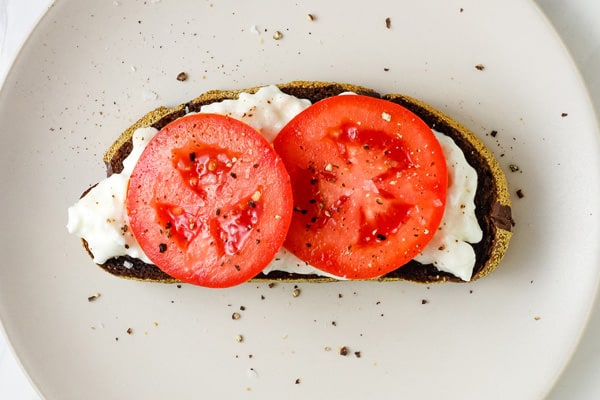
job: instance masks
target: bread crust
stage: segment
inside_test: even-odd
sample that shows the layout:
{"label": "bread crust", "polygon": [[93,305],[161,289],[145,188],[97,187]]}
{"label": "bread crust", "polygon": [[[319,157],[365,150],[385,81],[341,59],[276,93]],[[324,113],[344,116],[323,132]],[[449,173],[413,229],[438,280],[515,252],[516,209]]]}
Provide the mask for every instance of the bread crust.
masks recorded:
{"label": "bread crust", "polygon": [[[472,245],[476,254],[476,263],[471,281],[476,280],[487,275],[497,267],[507,250],[512,232],[511,201],[505,176],[499,164],[491,152],[475,134],[452,118],[421,101],[411,97],[399,94],[390,94],[382,95],[372,89],[351,84],[330,82],[304,81],[294,81],[284,84],[277,85],[282,92],[314,102],[345,92],[350,92],[384,99],[404,106],[420,117],[432,128],[451,137],[462,150],[469,164],[474,167],[478,174],[478,184],[475,199],[477,219],[483,231],[482,242]],[[172,108],[160,107],[149,112],[124,131],[106,152],[103,159],[107,166],[107,175],[121,172],[123,168],[123,161],[131,151],[132,147],[131,139],[136,129],[151,126],[159,130],[170,122],[183,116],[188,112],[199,111],[201,106],[227,99],[236,99],[243,92],[254,93],[261,87],[257,86],[249,89],[233,90],[213,90],[202,94],[189,102]],[[155,266],[127,256],[121,256],[109,260],[99,266],[111,274],[121,277],[138,280],[171,283],[178,282]],[[407,264],[377,279],[381,281],[408,281],[427,284],[449,282],[465,282],[453,275],[439,270],[432,265],[424,265],[412,260]],[[317,282],[329,282],[337,280],[316,275],[305,275],[274,271],[267,276],[261,273],[252,281]],[[84,239],[84,247],[91,254]]]}

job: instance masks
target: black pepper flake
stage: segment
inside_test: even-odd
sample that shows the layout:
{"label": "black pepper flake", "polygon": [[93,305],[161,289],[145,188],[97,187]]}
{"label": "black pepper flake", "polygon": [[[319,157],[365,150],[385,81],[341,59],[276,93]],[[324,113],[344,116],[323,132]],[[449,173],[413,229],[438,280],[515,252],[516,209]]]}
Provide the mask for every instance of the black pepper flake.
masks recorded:
{"label": "black pepper flake", "polygon": [[494,130],[493,129],[490,133],[490,134],[492,137],[496,137],[498,133],[498,131]]}
{"label": "black pepper flake", "polygon": [[480,71],[483,71],[485,68],[486,67],[482,64],[479,64],[475,65],[475,68]]}
{"label": "black pepper flake", "polygon": [[196,159],[196,154],[195,152],[191,152],[189,155],[189,157],[190,161],[194,162]]}
{"label": "black pepper flake", "polygon": [[357,352],[354,352],[355,357],[357,358],[361,358],[361,356],[362,356],[360,351],[355,351]]}
{"label": "black pepper flake", "polygon": [[421,302],[422,305],[427,304],[428,304],[428,300],[424,299],[422,299]]}
{"label": "black pepper flake", "polygon": [[253,200],[249,200],[251,201],[247,201],[249,202],[247,203],[249,207],[254,208],[256,208],[256,204]]}
{"label": "black pepper flake", "polygon": [[509,168],[511,172],[516,172],[520,170],[519,166],[515,164],[511,164],[510,163]]}
{"label": "black pepper flake", "polygon": [[391,29],[391,18],[387,17],[385,20],[385,25],[387,29]]}
{"label": "black pepper flake", "polygon": [[237,179],[237,174],[233,172],[231,172],[230,175],[233,179]]}
{"label": "black pepper flake", "polygon": [[379,234],[375,237],[380,241],[384,241],[388,238],[386,236],[382,234]]}
{"label": "black pepper flake", "polygon": [[273,288],[277,285],[273,282],[270,282],[268,285],[268,288]]}
{"label": "black pepper flake", "polygon": [[176,80],[177,79],[179,81],[186,81],[188,77],[187,73],[185,72],[180,72],[177,76]]}
{"label": "black pepper flake", "polygon": [[298,377],[295,381],[296,386],[297,385],[301,383],[300,377],[299,379]]}
{"label": "black pepper flake", "polygon": [[561,112],[561,117],[563,117],[563,118],[568,116],[568,113],[563,112],[562,114]]}
{"label": "black pepper flake", "polygon": [[240,271],[241,269],[239,265],[236,265],[234,266],[237,271]]}
{"label": "black pepper flake", "polygon": [[525,197],[524,193],[522,189],[518,189],[516,192],[517,196],[521,199]]}
{"label": "black pepper flake", "polygon": [[160,243],[159,246],[159,252],[162,253],[166,252],[167,248],[167,245],[164,243]]}
{"label": "black pepper flake", "polygon": [[128,328],[126,332],[127,332],[127,334],[131,335],[133,333],[133,329],[132,328]]}
{"label": "black pepper flake", "polygon": [[215,212],[215,213],[218,217],[221,213],[221,212],[220,208],[217,208]]}
{"label": "black pepper flake", "polygon": [[306,243],[306,245],[305,243],[306,247],[310,248],[311,246],[312,248],[312,244],[310,243]]}
{"label": "black pepper flake", "polygon": [[391,69],[386,67],[385,67],[382,69],[386,72],[387,72]]}
{"label": "black pepper flake", "polygon": [[347,356],[349,352],[349,349],[345,346],[344,346],[339,349],[339,354],[342,356]]}
{"label": "black pepper flake", "polygon": [[88,302],[92,302],[98,299],[101,295],[100,293],[97,293],[93,294],[94,295],[88,297]]}

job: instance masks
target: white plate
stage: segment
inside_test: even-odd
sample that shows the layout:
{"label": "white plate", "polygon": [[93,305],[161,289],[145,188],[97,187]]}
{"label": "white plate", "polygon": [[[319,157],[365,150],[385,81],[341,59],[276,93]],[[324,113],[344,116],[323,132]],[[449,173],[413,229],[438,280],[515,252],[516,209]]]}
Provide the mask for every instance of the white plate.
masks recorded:
{"label": "white plate", "polygon": [[[293,2],[236,2],[88,1],[58,1],[31,35],[0,92],[2,181],[5,228],[1,234],[3,261],[0,267],[0,317],[11,343],[33,381],[47,399],[281,397],[381,397],[540,398],[547,392],[572,353],[586,320],[598,281],[599,138],[589,99],[568,54],[534,4],[520,1],[460,2],[373,2],[367,10],[337,2],[298,5]],[[84,189],[103,175],[101,155],[119,132],[139,116],[156,105],[181,103],[206,89],[240,87],[296,79],[317,79],[355,82],[384,91],[399,91],[422,98],[468,125],[491,146],[508,172],[510,163],[519,165],[520,172],[508,174],[512,192],[522,188],[525,198],[514,198],[515,236],[502,267],[488,278],[472,284],[427,287],[409,284],[347,283],[301,286],[301,296],[292,297],[293,285],[268,286],[253,284],[217,291],[188,286],[160,285],[119,280],[93,266],[76,239],[65,233],[66,209]],[[186,83],[174,79],[181,70],[190,74]],[[346,358],[337,354],[340,346],[348,346],[351,352]],[[285,36],[277,42],[271,38],[277,29]],[[96,302],[87,302],[94,293],[103,294]],[[391,17],[391,29],[386,29],[385,18]],[[232,321],[235,310],[243,317]]]}

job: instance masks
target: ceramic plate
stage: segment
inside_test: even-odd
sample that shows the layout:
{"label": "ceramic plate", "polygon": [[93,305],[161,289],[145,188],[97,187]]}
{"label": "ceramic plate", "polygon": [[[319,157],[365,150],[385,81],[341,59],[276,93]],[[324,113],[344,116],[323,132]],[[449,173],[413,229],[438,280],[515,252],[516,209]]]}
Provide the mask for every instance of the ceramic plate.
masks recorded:
{"label": "ceramic plate", "polygon": [[[577,344],[596,290],[598,275],[599,134],[587,93],[565,48],[535,5],[524,1],[373,1],[366,7],[343,2],[231,1],[92,1],[58,0],[38,25],[19,55],[0,94],[2,210],[0,285],[0,316],[8,338],[31,379],[47,399],[285,398],[539,398],[548,392]],[[425,286],[406,283],[347,282],[299,286],[300,296],[293,297],[293,284],[268,285],[251,283],[225,290],[135,282],[114,278],[94,266],[76,239],[66,233],[66,210],[86,187],[103,177],[102,154],[123,129],[154,106],[179,104],[208,89],[240,88],[297,79],[353,82],[385,92],[401,92],[423,99],[470,127],[491,147],[507,173],[514,200],[515,234],[505,261],[493,275],[474,283]],[[190,76],[184,83],[175,79],[181,71]]]}

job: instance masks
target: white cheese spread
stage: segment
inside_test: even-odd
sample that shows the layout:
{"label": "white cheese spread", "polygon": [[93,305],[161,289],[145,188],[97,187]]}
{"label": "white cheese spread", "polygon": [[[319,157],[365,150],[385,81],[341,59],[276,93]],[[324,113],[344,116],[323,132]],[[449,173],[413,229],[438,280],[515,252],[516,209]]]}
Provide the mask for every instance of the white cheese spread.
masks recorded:
{"label": "white cheese spread", "polygon": [[[68,210],[68,231],[86,240],[96,263],[102,264],[112,257],[127,255],[151,263],[136,241],[129,227],[125,204],[125,196],[130,175],[145,146],[158,131],[153,128],[137,129],[133,136],[133,151],[124,161],[124,170],[103,180]],[[439,269],[450,273],[466,281],[470,280],[475,261],[474,249],[467,243],[475,243],[481,240],[482,233],[474,213],[474,199],[477,182],[477,172],[467,163],[462,152],[451,138],[433,131],[441,142],[449,169],[449,183],[446,208],[440,227],[429,244],[417,258],[418,262],[435,265]],[[256,129],[272,143],[277,134],[292,118],[310,105],[309,101],[284,94],[275,85],[260,88],[255,94],[242,93],[237,100],[228,100],[203,106],[200,112],[224,114],[243,121]],[[281,249],[264,273],[275,270],[305,274],[313,274],[334,277],[305,263],[286,250]]]}

